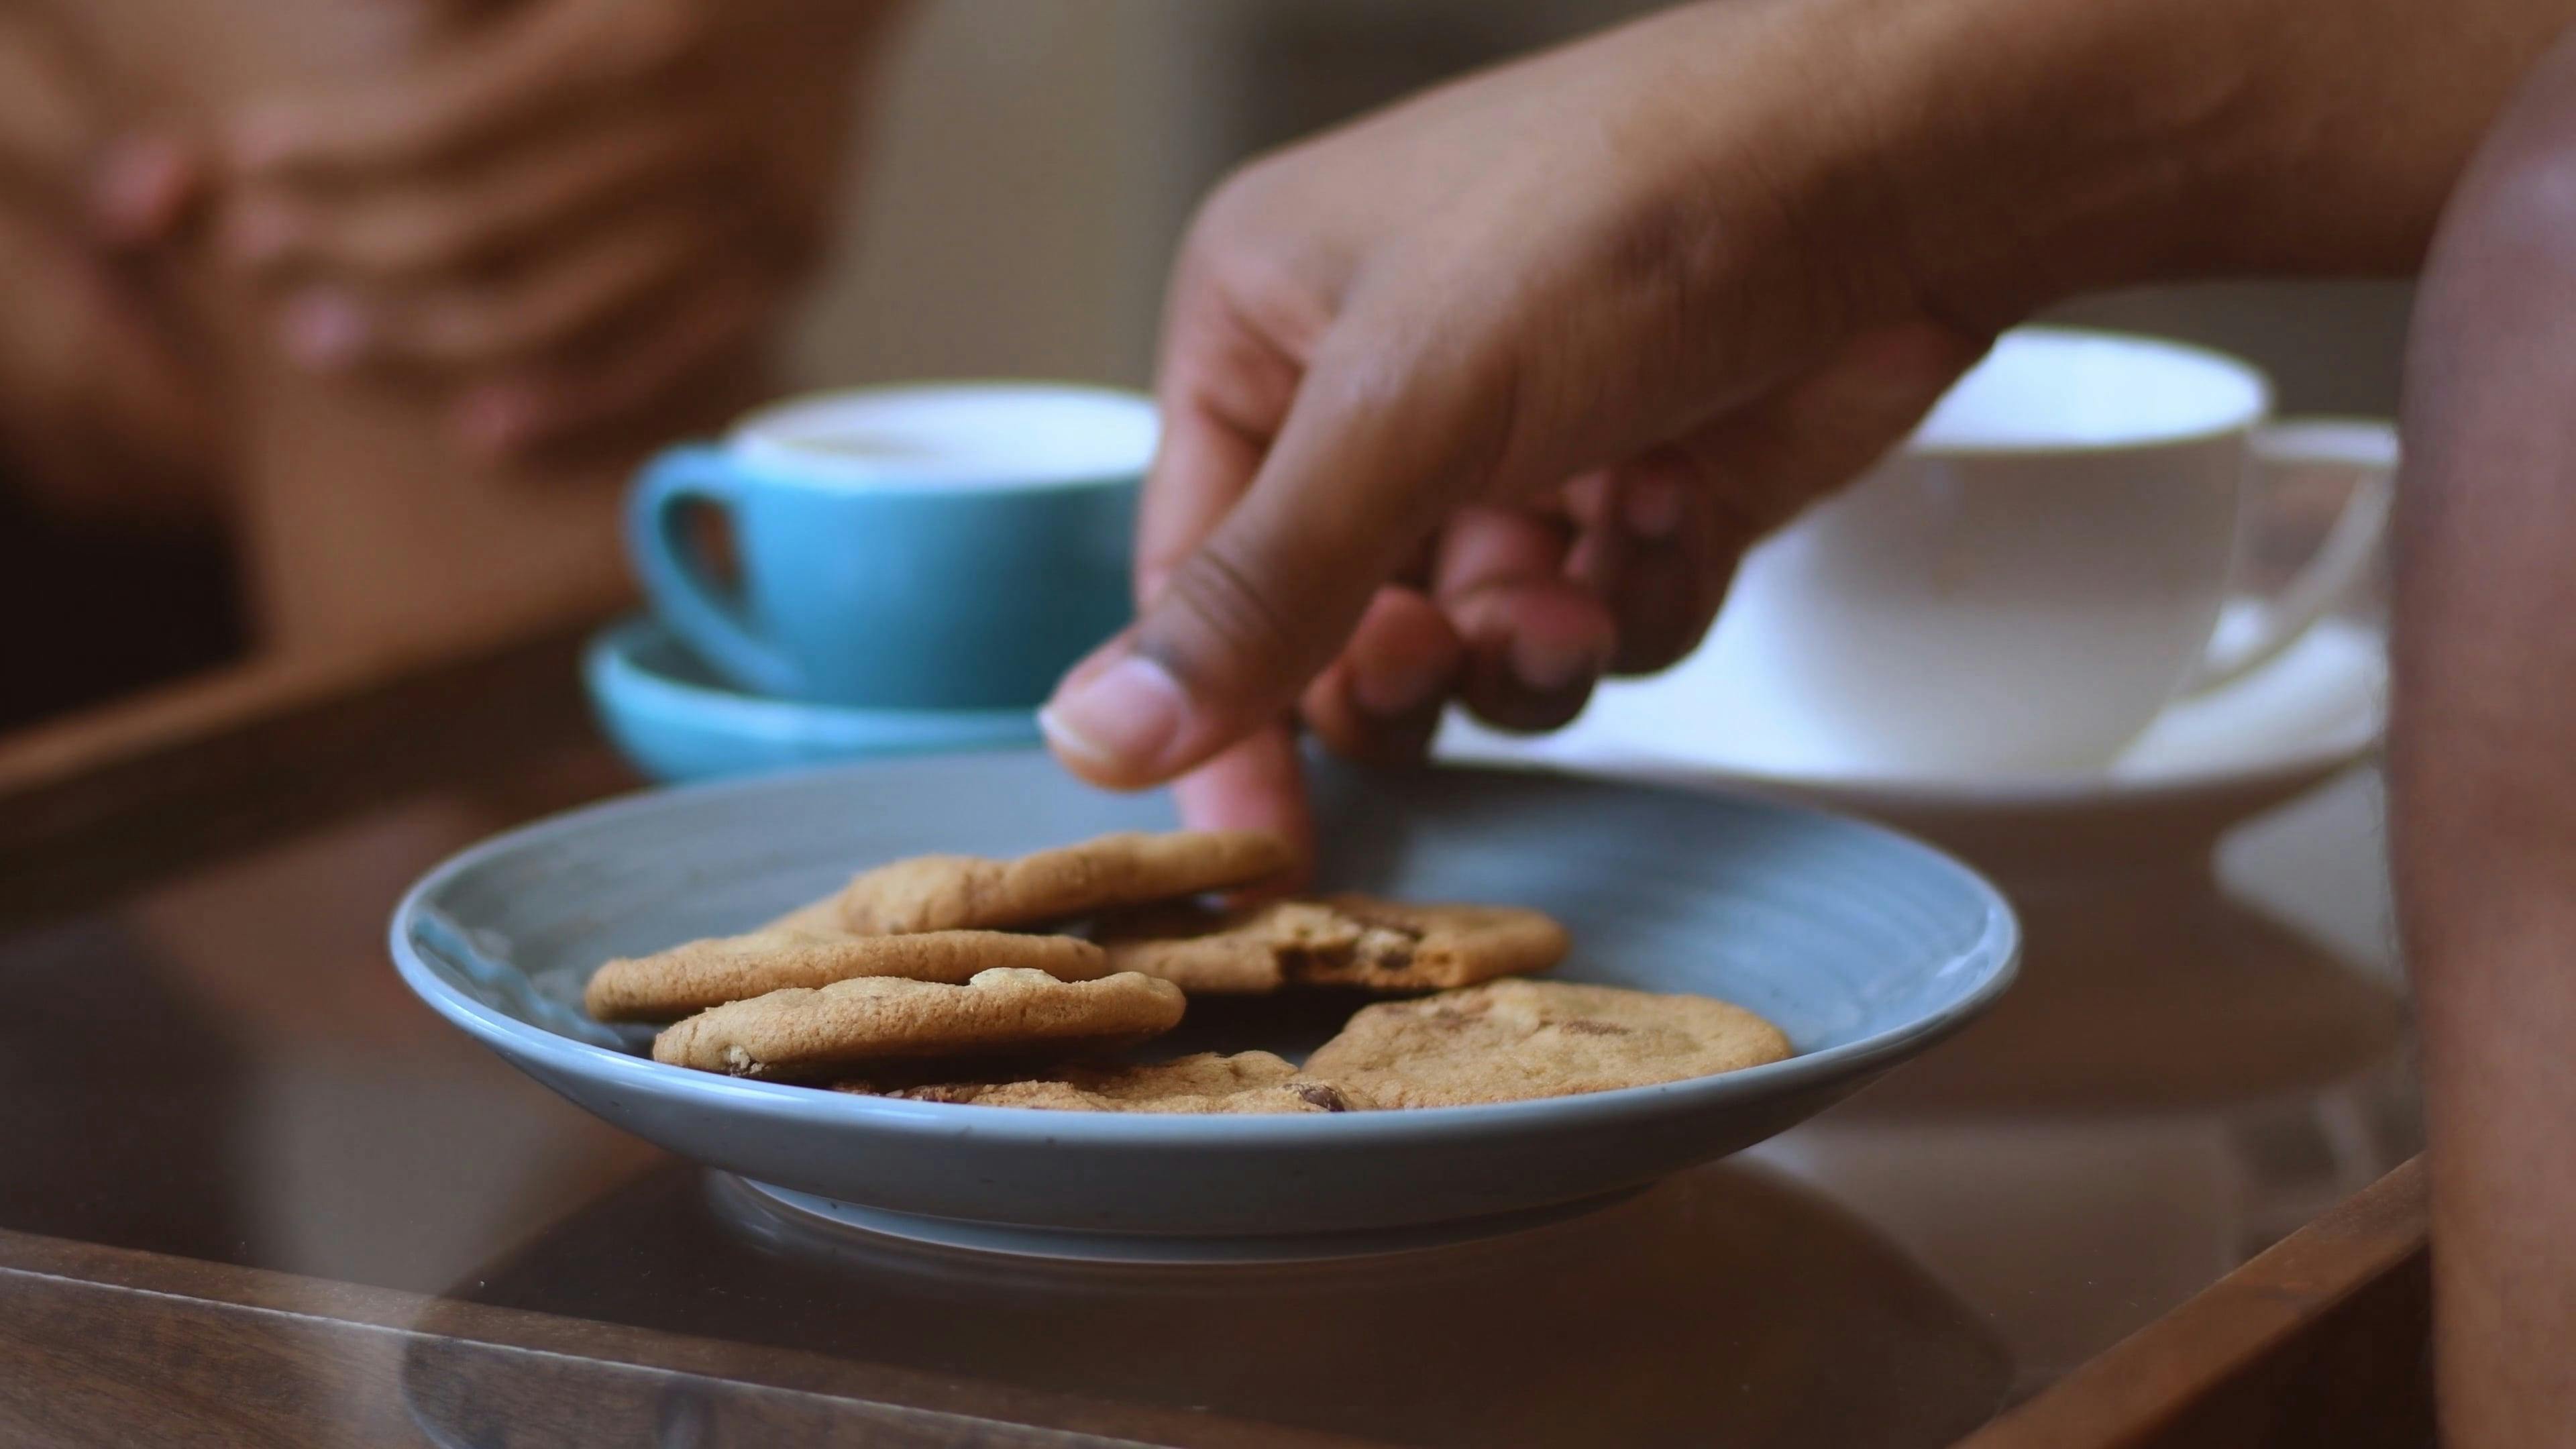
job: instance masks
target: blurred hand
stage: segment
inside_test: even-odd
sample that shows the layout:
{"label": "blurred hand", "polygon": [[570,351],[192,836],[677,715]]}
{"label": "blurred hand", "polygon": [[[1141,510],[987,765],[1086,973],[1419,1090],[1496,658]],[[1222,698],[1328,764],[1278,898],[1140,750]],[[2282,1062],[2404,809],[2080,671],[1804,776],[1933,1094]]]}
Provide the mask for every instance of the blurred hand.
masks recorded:
{"label": "blurred hand", "polygon": [[7,453],[8,486],[60,515],[113,516],[126,523],[199,518],[213,508],[220,439],[209,387],[190,361],[176,320],[111,235],[96,224],[102,211],[89,191],[94,175],[112,176],[135,208],[168,208],[178,199],[169,176],[138,172],[127,157],[100,168],[102,145],[97,82],[41,9],[0,9],[0,275],[8,279],[9,326],[0,330],[0,451]]}
{"label": "blurred hand", "polygon": [[714,367],[739,364],[819,257],[835,207],[848,89],[864,51],[895,11],[886,0],[518,0],[481,15],[406,72],[328,92],[266,100],[236,116],[224,135],[218,235],[221,251],[275,289],[281,342],[302,363],[324,371],[369,366],[432,378],[452,389],[452,422],[467,445],[495,455],[551,446],[648,414]]}
{"label": "blurred hand", "polygon": [[1290,717],[1338,749],[1367,757],[1419,753],[1452,696],[1499,726],[1544,730],[1572,718],[1601,674],[1663,668],[1702,636],[1745,547],[1894,444],[1982,349],[1983,336],[1940,324],[1886,235],[1834,188],[1875,141],[1876,117],[1829,103],[1812,82],[1821,37],[1780,5],[1701,6],[1445,88],[1245,169],[1209,200],[1187,239],[1169,298],[1158,385],[1166,435],[1146,486],[1138,544],[1139,623],[1071,673],[1044,717],[1054,749],[1075,772],[1113,787],[1153,783],[1218,757],[1181,786],[1193,823],[1305,829]]}

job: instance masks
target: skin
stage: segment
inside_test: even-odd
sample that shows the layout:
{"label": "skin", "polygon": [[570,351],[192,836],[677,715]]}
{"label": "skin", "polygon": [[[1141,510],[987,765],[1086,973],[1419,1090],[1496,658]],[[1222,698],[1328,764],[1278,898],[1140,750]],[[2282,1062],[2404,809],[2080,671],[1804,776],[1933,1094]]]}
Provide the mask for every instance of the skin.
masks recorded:
{"label": "skin", "polygon": [[[181,399],[221,426],[134,431],[218,482],[266,649],[309,656],[444,650],[616,605],[630,589],[616,531],[616,503],[635,460],[673,435],[712,426],[776,389],[766,359],[795,291],[820,258],[837,203],[852,90],[890,37],[898,6],[813,0],[286,0],[238,7],[153,0],[60,0],[18,10],[73,59],[90,132],[62,151],[86,174],[57,189],[87,204],[86,253],[112,260],[116,309],[85,312],[92,334],[145,303],[179,370]],[[157,407],[152,373],[107,357],[91,371],[122,416]],[[45,484],[67,509],[101,493],[93,481],[54,469]],[[66,411],[31,420],[60,443]],[[98,456],[65,442],[54,455]]]}
{"label": "skin", "polygon": [[2576,638],[2566,624],[2576,600],[2576,447],[2563,422],[2576,386],[2576,45],[2560,43],[2494,131],[2448,214],[2418,301],[2403,418],[2408,454],[2399,521],[2396,687],[2389,753],[2395,876],[2422,1033],[2434,1200],[2438,1379],[2450,1442],[2486,1447],[2563,1444],[2576,1410],[2576,1158],[2568,1139],[2576,1120],[2576,908],[2566,884],[2576,873]]}
{"label": "skin", "polygon": [[8,458],[10,483],[45,516],[147,527],[203,526],[219,503],[211,458],[221,447],[212,397],[191,368],[167,300],[139,283],[130,258],[91,226],[86,169],[102,138],[94,81],[57,31],[25,9],[0,12],[0,275],[11,279],[10,326],[0,333],[0,449]]}
{"label": "skin", "polygon": [[2151,279],[2235,273],[2385,273],[2417,265],[2450,184],[2523,68],[2569,15],[2568,0],[2475,0],[2464,6],[2301,0],[1737,0],[1690,6],[1443,88],[1249,166],[1216,193],[1193,226],[1171,288],[1158,382],[1168,435],[1148,483],[1140,540],[1138,625],[1072,671],[1043,717],[1059,758],[1091,781],[1128,789],[1178,777],[1193,823],[1306,828],[1290,724],[1358,754],[1416,752],[1449,698],[1506,727],[1543,728],[1569,719],[1600,675],[1669,663],[1702,635],[1743,548],[1895,443],[1997,330],[2072,292]]}
{"label": "skin", "polygon": [[281,339],[293,357],[320,372],[378,368],[448,384],[448,423],[468,449],[500,457],[541,451],[665,406],[707,360],[726,356],[766,329],[821,258],[839,201],[836,180],[853,69],[882,40],[894,7],[790,0],[539,0],[499,9],[389,85],[371,80],[252,100],[224,118],[217,153],[230,178],[218,217],[216,245],[273,297]]}
{"label": "skin", "polygon": [[101,231],[128,244],[194,234],[263,295],[279,347],[313,373],[387,372],[444,390],[451,432],[466,449],[498,460],[577,448],[662,405],[762,331],[821,258],[837,208],[842,130],[827,123],[904,14],[900,4],[776,0],[741,6],[706,0],[522,0],[518,4],[442,7],[391,76],[364,66],[250,92],[201,128],[140,130],[105,149],[92,183]]}

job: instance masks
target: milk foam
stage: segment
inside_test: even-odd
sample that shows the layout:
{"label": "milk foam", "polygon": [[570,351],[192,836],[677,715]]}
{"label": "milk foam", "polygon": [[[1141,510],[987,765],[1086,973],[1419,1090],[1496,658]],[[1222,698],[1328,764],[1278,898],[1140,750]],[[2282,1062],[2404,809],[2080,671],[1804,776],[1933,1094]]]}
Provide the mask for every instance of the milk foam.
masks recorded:
{"label": "milk foam", "polygon": [[1036,384],[960,384],[854,391],[792,400],[755,413],[736,428],[730,444],[742,458],[820,485],[846,487],[1020,488],[1135,476],[1147,466],[1158,438],[1158,420],[1149,400],[1108,389]]}

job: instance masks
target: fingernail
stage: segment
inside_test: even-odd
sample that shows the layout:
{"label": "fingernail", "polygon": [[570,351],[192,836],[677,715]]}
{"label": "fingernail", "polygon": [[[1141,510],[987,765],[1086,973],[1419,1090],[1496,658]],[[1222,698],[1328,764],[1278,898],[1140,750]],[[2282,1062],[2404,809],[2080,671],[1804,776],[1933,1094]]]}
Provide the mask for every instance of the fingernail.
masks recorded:
{"label": "fingernail", "polygon": [[1039,725],[1055,749],[1076,759],[1122,773],[1153,768],[1179,736],[1187,717],[1188,701],[1177,680],[1163,666],[1148,657],[1131,653],[1106,669],[1070,687],[1038,713]]}
{"label": "fingernail", "polygon": [[1538,694],[1555,694],[1596,679],[1607,660],[1592,645],[1523,635],[1513,640],[1509,656],[1512,673],[1523,686]]}
{"label": "fingernail", "polygon": [[272,200],[254,198],[243,202],[228,215],[225,230],[226,245],[233,257],[244,264],[259,264],[274,260],[292,245],[299,229],[294,217],[286,207]]}
{"label": "fingernail", "polygon": [[1404,719],[1434,703],[1450,684],[1450,666],[1440,659],[1416,659],[1356,666],[1351,670],[1350,689],[1354,703],[1365,713],[1383,719]]}
{"label": "fingernail", "polygon": [[1682,522],[1685,503],[1681,483],[1668,477],[1648,476],[1634,481],[1624,491],[1620,505],[1621,520],[1627,531],[1639,539],[1657,541],[1669,538],[1677,532]]}
{"label": "fingernail", "polygon": [[365,350],[371,328],[365,311],[339,292],[305,291],[286,303],[281,329],[286,350],[298,362],[315,370],[330,371],[345,367]]}

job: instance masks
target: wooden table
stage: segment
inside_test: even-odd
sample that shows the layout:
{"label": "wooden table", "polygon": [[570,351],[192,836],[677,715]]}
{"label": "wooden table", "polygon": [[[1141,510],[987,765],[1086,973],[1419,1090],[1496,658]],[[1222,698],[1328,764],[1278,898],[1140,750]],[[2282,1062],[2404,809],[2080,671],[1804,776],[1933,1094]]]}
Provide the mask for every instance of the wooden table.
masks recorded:
{"label": "wooden table", "polygon": [[2369,951],[2383,908],[2366,775],[2262,825],[2218,889],[2200,843],[2019,886],[2033,937],[2023,983],[1991,1018],[1847,1105],[1770,1143],[1577,1221],[1502,1239],[1353,1264],[1197,1269],[1046,1265],[796,1235],[703,1174],[572,1109],[443,1025],[398,985],[380,941],[398,889],[439,857],[500,826],[637,785],[594,735],[577,700],[571,632],[456,658],[245,670],[0,743],[0,1067],[13,1085],[0,1148],[0,1437],[13,1444],[1544,1444],[2097,1446],[2429,1443],[2424,1197],[2401,998]]}

